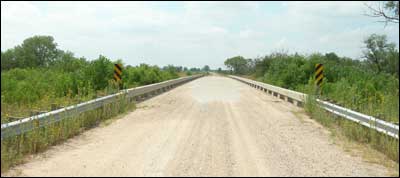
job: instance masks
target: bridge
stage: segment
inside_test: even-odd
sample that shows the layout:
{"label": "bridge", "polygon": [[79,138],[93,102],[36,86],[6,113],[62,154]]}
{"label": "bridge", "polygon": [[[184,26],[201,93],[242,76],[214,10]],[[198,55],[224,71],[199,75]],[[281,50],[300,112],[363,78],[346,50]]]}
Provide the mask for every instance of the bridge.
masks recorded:
{"label": "bridge", "polygon": [[[170,176],[385,176],[390,171],[384,166],[363,161],[359,156],[352,155],[336,144],[331,138],[329,130],[313,120],[307,115],[295,96],[283,98],[267,89],[257,90],[251,87],[261,88],[254,84],[246,85],[245,79],[239,80],[213,74],[175,85],[174,89],[159,93],[155,96],[137,104],[135,110],[118,116],[114,119],[51,148],[46,152],[35,155],[26,162],[13,168],[4,175],[9,176]],[[46,118],[46,113],[41,116],[25,120],[25,122],[39,118]],[[155,87],[152,91],[164,91],[164,87]],[[60,110],[53,113],[64,112],[67,110]],[[94,106],[90,103],[84,106]]]}

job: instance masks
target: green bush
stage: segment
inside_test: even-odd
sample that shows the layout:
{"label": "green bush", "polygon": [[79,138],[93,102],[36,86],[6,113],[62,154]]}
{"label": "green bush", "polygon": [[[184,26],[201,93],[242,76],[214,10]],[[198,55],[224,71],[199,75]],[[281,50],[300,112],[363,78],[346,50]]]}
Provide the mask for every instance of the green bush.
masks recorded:
{"label": "green bush", "polygon": [[[333,53],[329,53],[325,55],[317,54],[313,54],[309,56],[303,56],[296,54],[292,55],[282,54],[281,55],[273,54],[265,57],[263,62],[258,62],[266,68],[261,81],[268,83],[293,90],[303,92],[310,78],[314,78],[314,70],[315,64],[320,63],[324,64],[324,81],[322,87],[322,98],[332,100],[338,104],[366,114],[372,115],[384,120],[392,122],[399,122],[399,81],[397,76],[386,73],[377,73],[368,68],[364,62],[348,59],[350,58],[340,58]],[[259,74],[254,78],[260,78]],[[255,68],[261,68],[260,66]]]}
{"label": "green bush", "polygon": [[[56,101],[64,100],[69,102],[63,104],[71,104],[94,98],[98,94],[110,94],[117,91],[113,79],[114,67],[114,63],[121,63],[121,61],[113,61],[103,56],[89,62],[82,58],[75,58],[68,53],[66,57],[54,61],[54,66],[47,67],[29,68],[20,69],[16,68],[1,71],[1,94],[2,98],[1,103],[2,108],[1,112],[2,118],[4,118],[8,115],[25,117],[29,115],[32,109],[48,110],[49,106]],[[141,64],[138,66],[128,66],[123,68],[122,81],[124,88],[136,87],[173,79],[178,77],[175,67],[171,66],[163,70],[156,66],[150,66],[146,64]],[[7,119],[1,119],[3,123]]]}
{"label": "green bush", "polygon": [[[367,61],[361,61],[343,57],[338,57],[335,53],[321,54],[312,54],[308,56],[304,56],[297,54],[291,55],[278,53],[265,56],[263,59],[256,59],[255,72],[247,75],[255,75],[254,78],[267,83],[309,94],[310,98],[315,98],[316,90],[315,91],[314,76],[315,64],[320,63],[324,64],[324,80],[321,87],[321,94],[320,98],[368,115],[374,116],[383,120],[395,123],[399,123],[399,84],[398,71],[392,70],[387,70],[393,72],[379,72],[374,70]],[[306,103],[305,108],[311,117],[329,128],[336,128],[349,139],[368,144],[387,155],[389,158],[398,162],[399,148],[398,140],[392,138],[376,131],[365,127],[353,122],[338,117],[328,113],[316,106],[312,99]],[[398,53],[397,51],[397,57],[390,56],[398,61]]]}

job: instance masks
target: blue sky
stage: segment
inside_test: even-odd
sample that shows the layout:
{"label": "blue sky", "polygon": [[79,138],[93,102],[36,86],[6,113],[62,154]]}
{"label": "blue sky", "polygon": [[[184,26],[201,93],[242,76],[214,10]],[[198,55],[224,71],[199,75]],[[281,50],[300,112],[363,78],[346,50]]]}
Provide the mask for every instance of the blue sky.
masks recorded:
{"label": "blue sky", "polygon": [[[50,35],[54,37],[60,49],[72,51],[78,57],[84,56],[89,59],[95,59],[101,54],[113,59],[122,59],[127,64],[136,65],[142,63],[163,66],[169,64],[180,65],[190,67],[201,67],[208,64],[212,68],[224,67],[223,63],[226,58],[238,55],[251,58],[265,55],[275,51],[285,50],[291,53],[298,52],[304,54],[334,52],[341,56],[359,58],[363,49],[363,41],[370,33],[387,34],[389,41],[399,44],[399,24],[390,24],[385,27],[383,23],[376,22],[380,20],[362,15],[368,11],[363,2],[256,2],[1,2],[1,50],[3,51],[21,43],[26,38],[36,35]],[[377,2],[366,2],[373,6]]]}

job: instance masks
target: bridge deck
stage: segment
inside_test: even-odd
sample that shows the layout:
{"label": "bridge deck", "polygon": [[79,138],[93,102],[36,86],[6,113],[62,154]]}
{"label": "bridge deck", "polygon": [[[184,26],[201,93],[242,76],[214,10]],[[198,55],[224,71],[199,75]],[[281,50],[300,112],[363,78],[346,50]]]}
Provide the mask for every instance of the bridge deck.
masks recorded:
{"label": "bridge deck", "polygon": [[332,141],[327,130],[307,117],[302,109],[282,100],[263,93],[235,80],[223,77],[213,76],[208,76],[196,80],[138,104],[138,109],[107,125],[90,130],[68,141],[34,157],[25,164],[17,166],[5,175],[46,176],[182,176],[382,176],[387,174],[388,170],[382,166],[365,162],[360,157],[352,156]]}

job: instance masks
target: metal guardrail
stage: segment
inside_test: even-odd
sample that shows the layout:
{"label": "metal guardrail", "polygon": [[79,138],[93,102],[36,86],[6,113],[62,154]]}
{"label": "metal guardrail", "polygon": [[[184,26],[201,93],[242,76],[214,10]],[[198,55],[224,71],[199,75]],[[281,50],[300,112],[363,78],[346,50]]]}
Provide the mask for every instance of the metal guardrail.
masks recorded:
{"label": "metal guardrail", "polygon": [[346,108],[331,103],[317,99],[316,99],[319,104],[319,106],[328,111],[337,115],[358,123],[365,126],[378,131],[379,132],[384,133],[388,135],[397,139],[399,139],[398,132],[399,134],[399,126],[376,118],[375,117],[366,115]]}
{"label": "metal guardrail", "polygon": [[[320,107],[329,112],[362,125],[368,127],[377,131],[388,135],[394,138],[399,139],[399,126],[376,118],[375,117],[366,115],[343,107],[318,99],[316,99]],[[261,89],[265,91],[275,95],[279,95],[285,99],[290,100],[296,101],[296,104],[299,105],[304,104],[307,98],[307,94],[302,93],[290,90],[275,86],[252,80],[240,77],[229,75],[229,77],[237,80],[247,84],[258,89]]]}
{"label": "metal guardrail", "polygon": [[270,93],[274,95],[281,95],[281,97],[285,97],[287,100],[291,100],[295,102],[295,104],[299,105],[303,104],[306,99],[307,95],[307,94],[302,93],[290,90],[272,85],[256,81],[240,77],[229,75],[229,77],[237,80],[247,84],[253,87],[255,87],[259,89],[263,89],[265,91]]}
{"label": "metal guardrail", "polygon": [[66,118],[74,116],[87,111],[96,109],[101,107],[106,104],[112,103],[118,100],[121,96],[125,96],[127,98],[131,98],[158,91],[173,87],[178,85],[198,78],[204,76],[202,73],[197,75],[189,76],[148,85],[129,89],[122,90],[118,93],[102,97],[85,102],[63,108],[45,113],[37,115],[1,125],[1,140],[6,138],[24,133],[37,128],[43,127],[52,123],[58,122]]}

